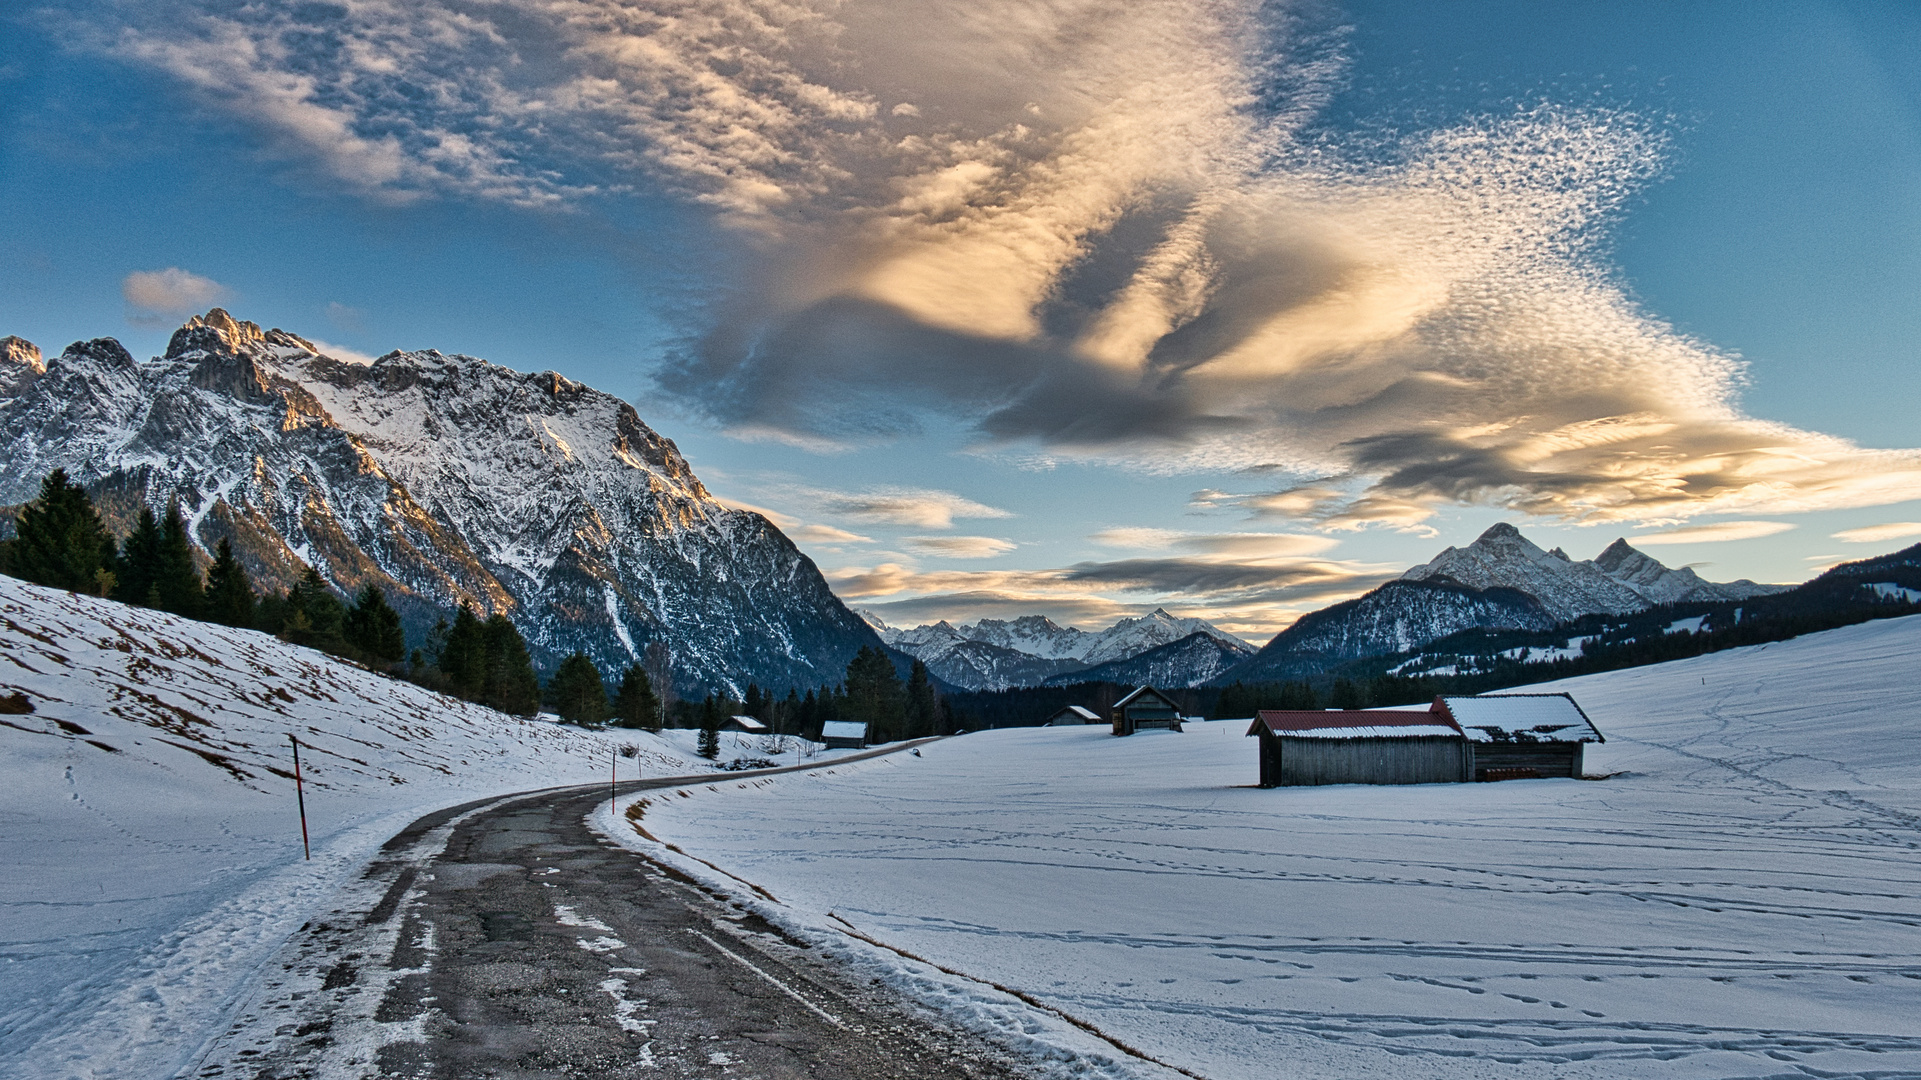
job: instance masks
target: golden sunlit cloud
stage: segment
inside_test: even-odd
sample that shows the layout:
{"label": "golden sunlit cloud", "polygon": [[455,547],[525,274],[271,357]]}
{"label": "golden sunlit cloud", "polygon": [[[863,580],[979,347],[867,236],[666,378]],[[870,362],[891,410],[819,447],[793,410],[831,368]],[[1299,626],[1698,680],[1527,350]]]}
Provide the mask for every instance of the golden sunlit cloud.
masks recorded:
{"label": "golden sunlit cloud", "polygon": [[1734,541],[1761,538],[1789,531],[1797,527],[1790,523],[1763,521],[1736,521],[1719,523],[1658,533],[1640,535],[1629,538],[1631,544],[1638,546],[1692,544]]}
{"label": "golden sunlit cloud", "polygon": [[1831,534],[1832,538],[1851,543],[1875,543],[1917,536],[1921,536],[1921,522],[1893,522],[1884,524],[1844,530]]}
{"label": "golden sunlit cloud", "polygon": [[904,537],[902,541],[910,551],[918,554],[941,558],[958,559],[978,559],[994,557],[1016,549],[1018,545],[1008,540],[982,536],[947,536],[943,537]]}

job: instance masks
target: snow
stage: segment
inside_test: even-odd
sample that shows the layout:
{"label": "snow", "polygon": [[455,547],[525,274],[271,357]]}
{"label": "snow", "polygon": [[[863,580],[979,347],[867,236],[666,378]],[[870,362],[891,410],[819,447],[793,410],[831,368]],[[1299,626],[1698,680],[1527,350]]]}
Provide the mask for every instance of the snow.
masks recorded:
{"label": "snow", "polygon": [[1526,731],[1546,735],[1552,732],[1552,741],[1572,742],[1605,741],[1571,697],[1561,694],[1523,692],[1477,696],[1448,696],[1443,699],[1455,722],[1460,724],[1471,741],[1484,742],[1497,741],[1488,729],[1516,732]]}
{"label": "snow", "polygon": [[1903,601],[1909,603],[1921,603],[1921,591],[1901,586],[1895,583],[1882,582],[1869,584],[1863,587],[1870,589],[1883,599]]}
{"label": "snow", "polygon": [[[1256,743],[1231,724],[1114,738],[1098,728],[997,729],[923,746],[921,756],[897,755],[748,784],[711,784],[644,808],[647,830],[780,897],[758,909],[967,1023],[1052,1054],[1060,1076],[1173,1076],[1068,1023],[1087,1025],[1149,1057],[1213,1080],[1313,1077],[1713,1077],[1916,1074],[1921,1071],[1921,728],[1921,616],[1543,686],[1573,694],[1609,739],[1586,748],[1587,771],[1606,780],[1256,790]],[[609,834],[702,876],[712,871],[648,843],[605,810],[596,817]],[[1032,999],[1025,1008],[992,983]]]}
{"label": "snow", "polygon": [[[23,692],[35,711],[0,717],[0,926],[0,1076],[15,1078],[168,1076],[219,1028],[250,974],[395,832],[432,809],[510,791],[606,781],[618,746],[632,745],[638,756],[617,760],[622,778],[708,771],[680,742],[635,731],[594,732],[507,717],[263,636],[0,578],[0,698]],[[314,860],[302,860],[288,734],[299,738]]]}
{"label": "snow", "polygon": [[1664,629],[1663,634],[1670,635],[1681,633],[1695,634],[1699,632],[1709,616],[1702,615],[1678,620],[1671,623]]}

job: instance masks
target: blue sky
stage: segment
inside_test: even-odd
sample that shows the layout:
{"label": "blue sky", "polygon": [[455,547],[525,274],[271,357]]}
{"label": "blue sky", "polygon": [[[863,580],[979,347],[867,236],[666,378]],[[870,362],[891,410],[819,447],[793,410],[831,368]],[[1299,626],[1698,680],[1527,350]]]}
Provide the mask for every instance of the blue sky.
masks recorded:
{"label": "blue sky", "polygon": [[40,6],[8,15],[9,58],[0,70],[0,329],[57,348],[105,334],[152,355],[184,313],[211,303],[359,354],[429,347],[567,375],[636,401],[719,495],[775,514],[851,601],[901,621],[1038,611],[1088,626],[1156,606],[1209,616],[1254,639],[1502,520],[1585,558],[1620,534],[1717,579],[1799,580],[1827,562],[1903,547],[1921,534],[1913,412],[1921,387],[1921,13],[1903,4],[1360,4],[1282,8],[1213,4],[850,5],[770,30],[731,7],[579,0],[564,27],[530,4],[234,4],[170,0]]}

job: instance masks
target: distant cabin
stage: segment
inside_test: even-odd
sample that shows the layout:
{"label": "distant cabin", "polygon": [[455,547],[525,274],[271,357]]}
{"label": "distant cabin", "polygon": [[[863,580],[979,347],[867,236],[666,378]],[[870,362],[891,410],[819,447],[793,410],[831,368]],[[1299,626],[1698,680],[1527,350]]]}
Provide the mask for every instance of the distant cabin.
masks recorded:
{"label": "distant cabin", "polygon": [[1426,710],[1260,710],[1247,735],[1259,737],[1260,787],[1336,784],[1409,784],[1582,776],[1584,743],[1605,741],[1569,694],[1562,693],[1440,697]]}
{"label": "distant cabin", "polygon": [[866,744],[868,729],[866,722],[842,721],[829,721],[822,724],[821,739],[826,748],[863,748]]}
{"label": "distant cabin", "polygon": [[755,717],[743,715],[735,715],[727,718],[720,724],[719,730],[752,734],[768,734],[771,730],[769,726]]}
{"label": "distant cabin", "polygon": [[1471,776],[1476,780],[1582,776],[1584,767],[1584,744],[1606,742],[1579,705],[1566,693],[1437,697],[1434,708],[1462,729],[1469,746]]}
{"label": "distant cabin", "polygon": [[1060,726],[1097,724],[1102,722],[1101,717],[1096,713],[1084,707],[1076,705],[1069,705],[1053,714],[1045,721],[1045,726]]}
{"label": "distant cabin", "polygon": [[1175,701],[1151,686],[1140,686],[1116,702],[1111,711],[1112,735],[1125,736],[1144,729],[1159,728],[1180,731],[1182,718]]}

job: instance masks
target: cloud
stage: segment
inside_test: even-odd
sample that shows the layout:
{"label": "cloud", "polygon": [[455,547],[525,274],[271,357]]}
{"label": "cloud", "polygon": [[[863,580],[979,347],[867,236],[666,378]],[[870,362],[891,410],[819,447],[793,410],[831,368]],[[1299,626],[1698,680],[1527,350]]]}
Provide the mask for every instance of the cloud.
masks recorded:
{"label": "cloud", "polygon": [[1753,539],[1775,535],[1797,528],[1792,523],[1761,521],[1733,521],[1630,537],[1630,543],[1637,546],[1654,545],[1707,543]]}
{"label": "cloud", "polygon": [[270,149],[344,188],[386,201],[447,196],[589,212],[638,190],[667,193],[709,213],[751,253],[752,269],[713,291],[700,332],[658,372],[659,385],[731,432],[824,451],[959,426],[986,447],[1156,471],[1257,469],[1294,479],[1236,504],[1251,513],[1338,531],[1374,527],[1421,531],[1437,506],[1476,503],[1558,520],[1671,522],[1709,514],[1782,513],[1901,502],[1921,486],[1921,452],[1875,449],[1746,415],[1738,405],[1743,362],[1640,308],[1605,259],[1614,222],[1666,165],[1663,121],[1605,107],[1537,104],[1405,131],[1345,131],[1321,117],[1347,70],[1343,33],[1309,8],[1244,0],[854,0],[830,5],[656,0],[266,4],[155,0],[103,7],[61,25],[72,42],[147,67],[256,129]]}
{"label": "cloud", "polygon": [[800,519],[786,513],[725,496],[715,495],[716,500],[729,509],[742,510],[758,514],[783,530],[797,529],[802,524]]}
{"label": "cloud", "polygon": [[883,487],[860,492],[842,492],[811,488],[797,488],[789,494],[790,499],[808,503],[820,513],[877,524],[937,529],[951,528],[955,518],[1006,518],[1012,516],[1008,511],[984,505],[951,492],[929,489]]}
{"label": "cloud", "polygon": [[828,544],[873,543],[871,538],[827,525],[819,524],[809,524],[792,527],[783,527],[786,534],[797,542]]}
{"label": "cloud", "polygon": [[902,541],[909,550],[917,554],[954,559],[977,559],[994,557],[1016,549],[1018,545],[1008,540],[981,536],[951,536],[947,537],[905,537]]}
{"label": "cloud", "polygon": [[1832,538],[1851,543],[1875,543],[1917,536],[1921,536],[1921,522],[1893,522],[1884,524],[1844,530],[1831,534]]}
{"label": "cloud", "polygon": [[328,320],[338,328],[351,332],[358,332],[364,329],[365,311],[336,301],[329,301],[324,312]]}
{"label": "cloud", "polygon": [[1244,558],[1297,556],[1321,554],[1336,546],[1338,541],[1327,537],[1280,533],[1251,532],[1202,534],[1155,528],[1113,528],[1094,533],[1089,538],[1101,546],[1141,550],[1181,550],[1205,554]]}
{"label": "cloud", "polygon": [[343,346],[333,344],[317,339],[309,339],[315,347],[317,352],[335,359],[370,367],[378,359],[371,355]]}
{"label": "cloud", "polygon": [[127,304],[138,311],[155,315],[179,315],[206,309],[225,299],[230,293],[226,287],[210,279],[176,267],[153,271],[139,271],[128,274],[122,281],[121,290]]}

